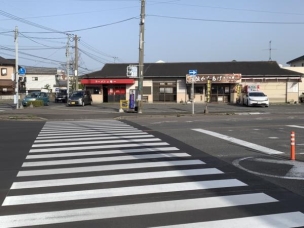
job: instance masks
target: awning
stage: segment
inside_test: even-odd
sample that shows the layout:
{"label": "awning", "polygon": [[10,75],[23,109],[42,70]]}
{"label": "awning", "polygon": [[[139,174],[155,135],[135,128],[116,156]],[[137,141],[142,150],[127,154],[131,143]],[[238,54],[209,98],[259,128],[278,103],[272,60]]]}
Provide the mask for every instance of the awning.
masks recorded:
{"label": "awning", "polygon": [[9,88],[13,88],[15,84],[15,82],[9,79],[0,79],[0,87],[3,88],[7,88],[5,87]]}
{"label": "awning", "polygon": [[135,80],[133,79],[82,79],[81,82],[81,84],[86,85],[92,85],[109,84],[134,84]]}

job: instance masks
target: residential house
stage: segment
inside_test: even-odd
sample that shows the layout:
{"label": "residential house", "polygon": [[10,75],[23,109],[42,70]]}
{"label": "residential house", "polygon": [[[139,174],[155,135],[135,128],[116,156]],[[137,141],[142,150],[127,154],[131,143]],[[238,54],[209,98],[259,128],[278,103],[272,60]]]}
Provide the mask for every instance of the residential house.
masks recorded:
{"label": "residential house", "polygon": [[15,82],[14,78],[15,70],[15,60],[13,59],[6,59],[0,56],[0,72],[1,70],[0,79],[0,95],[13,95],[15,92]]}
{"label": "residential house", "polygon": [[56,78],[57,72],[57,68],[36,67],[26,66],[24,67],[26,70],[26,74],[24,77],[23,81],[25,81],[25,91],[29,93],[29,92],[40,91],[45,88],[49,90],[49,92],[55,92],[56,87],[57,83]]}

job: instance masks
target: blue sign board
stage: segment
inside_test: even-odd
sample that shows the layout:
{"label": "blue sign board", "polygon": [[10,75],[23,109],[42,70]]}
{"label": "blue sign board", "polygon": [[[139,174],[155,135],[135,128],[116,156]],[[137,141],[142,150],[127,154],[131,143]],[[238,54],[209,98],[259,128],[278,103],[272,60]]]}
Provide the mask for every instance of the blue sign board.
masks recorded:
{"label": "blue sign board", "polygon": [[131,93],[133,94],[130,94],[129,101],[129,109],[135,109],[135,94]]}
{"label": "blue sign board", "polygon": [[197,75],[197,70],[189,70],[189,75]]}
{"label": "blue sign board", "polygon": [[18,74],[21,76],[26,74],[26,69],[21,67],[20,69],[19,67]]}

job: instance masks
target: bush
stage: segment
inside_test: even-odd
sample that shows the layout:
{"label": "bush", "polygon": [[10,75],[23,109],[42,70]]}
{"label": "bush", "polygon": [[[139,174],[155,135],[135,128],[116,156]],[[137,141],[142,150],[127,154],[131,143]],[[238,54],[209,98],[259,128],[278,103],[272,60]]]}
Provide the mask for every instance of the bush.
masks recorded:
{"label": "bush", "polygon": [[39,107],[44,106],[44,102],[41,100],[35,100],[37,101],[32,101],[28,102],[27,106],[30,106],[31,104],[35,107]]}

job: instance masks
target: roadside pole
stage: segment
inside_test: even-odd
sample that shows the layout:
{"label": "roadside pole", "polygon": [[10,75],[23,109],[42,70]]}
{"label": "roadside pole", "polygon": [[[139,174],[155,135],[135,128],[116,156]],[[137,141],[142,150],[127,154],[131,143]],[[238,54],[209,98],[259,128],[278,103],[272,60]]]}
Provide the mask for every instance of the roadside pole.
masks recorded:
{"label": "roadside pole", "polygon": [[69,88],[70,86],[69,79],[70,81],[69,76],[69,66],[70,68],[69,63],[70,65],[69,58],[69,47],[70,37],[68,34],[68,38],[66,50],[66,56],[67,60],[66,58],[67,64],[66,62],[67,66],[66,64],[67,81],[67,98],[69,98],[69,92],[70,94]]}
{"label": "roadside pole", "polygon": [[192,89],[191,87],[192,95],[191,93],[192,101],[192,114],[194,115],[195,112],[194,107],[194,84],[195,76],[193,76],[192,79]]}
{"label": "roadside pole", "polygon": [[197,70],[189,70],[189,75],[191,76],[192,82],[191,92],[192,108],[192,114],[195,114],[194,107],[194,85],[196,78],[197,74]]}
{"label": "roadside pole", "polygon": [[19,109],[19,82],[18,69],[19,71],[18,64],[18,28],[16,25],[15,30],[15,56],[16,54],[15,59],[15,81],[16,85],[15,92],[15,96],[14,103],[16,100],[16,109]]}

